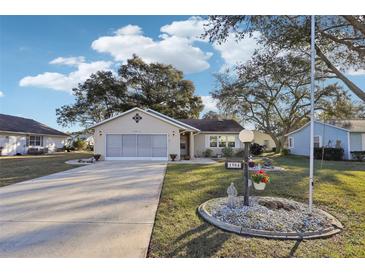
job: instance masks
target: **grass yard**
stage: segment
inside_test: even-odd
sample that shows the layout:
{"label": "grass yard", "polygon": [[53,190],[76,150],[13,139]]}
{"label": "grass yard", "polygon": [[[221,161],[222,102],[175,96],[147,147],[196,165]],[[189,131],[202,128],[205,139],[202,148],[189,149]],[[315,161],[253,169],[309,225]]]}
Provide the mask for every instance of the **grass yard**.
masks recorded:
{"label": "grass yard", "polygon": [[43,176],[77,167],[79,166],[66,164],[64,162],[71,159],[75,159],[89,157],[92,155],[86,152],[85,153],[71,152],[69,153],[58,153],[47,155],[41,155],[33,156],[29,155],[21,156],[4,156],[0,157],[0,187],[27,180]]}
{"label": "grass yard", "polygon": [[[211,165],[197,165],[169,164],[165,179],[149,250],[149,257],[365,257],[365,163],[355,162],[324,162],[320,169],[320,161],[316,161],[316,182],[314,190],[314,202],[316,206],[325,210],[337,217],[345,227],[344,232],[327,239],[309,240],[305,241],[273,240],[240,236],[235,234],[225,232],[206,223],[197,215],[197,207],[203,202],[213,197],[225,196],[227,188],[232,181],[239,187],[239,194],[243,192],[242,171],[232,170],[226,170],[222,163]],[[272,158],[275,164],[287,168],[288,172],[271,173],[272,183],[268,185],[263,193],[253,191],[253,195],[276,196],[290,198],[303,202],[307,202],[308,192],[308,159],[294,156]]]}

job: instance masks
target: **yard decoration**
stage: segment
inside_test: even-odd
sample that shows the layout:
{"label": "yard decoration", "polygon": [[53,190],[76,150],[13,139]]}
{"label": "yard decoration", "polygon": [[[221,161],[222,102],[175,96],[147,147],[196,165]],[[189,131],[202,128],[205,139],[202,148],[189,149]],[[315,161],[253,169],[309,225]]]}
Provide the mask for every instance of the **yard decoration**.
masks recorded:
{"label": "yard decoration", "polygon": [[236,198],[238,193],[236,188],[235,187],[233,181],[228,188],[227,190],[228,198],[228,205],[230,208],[234,208],[235,206]]}
{"label": "yard decoration", "polygon": [[270,178],[268,174],[266,174],[264,170],[260,170],[256,172],[251,176],[251,178],[254,184],[255,189],[258,190],[264,190],[266,186],[270,181]]}
{"label": "yard decoration", "polygon": [[170,157],[172,161],[175,161],[176,157],[177,159],[177,154],[170,154]]}

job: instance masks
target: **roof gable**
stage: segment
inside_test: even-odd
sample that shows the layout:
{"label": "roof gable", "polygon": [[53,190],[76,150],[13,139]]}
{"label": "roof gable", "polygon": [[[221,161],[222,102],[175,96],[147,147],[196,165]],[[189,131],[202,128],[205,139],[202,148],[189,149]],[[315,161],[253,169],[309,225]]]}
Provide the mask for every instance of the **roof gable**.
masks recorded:
{"label": "roof gable", "polygon": [[[321,124],[327,126],[339,129],[340,130],[342,130],[347,132],[350,130],[340,127],[330,124],[318,121],[315,121],[315,123]],[[285,136],[288,136],[295,133],[300,131],[310,125],[310,122],[307,123],[301,127],[293,131],[286,134]]]}
{"label": "roof gable", "polygon": [[33,134],[50,135],[69,136],[62,132],[55,129],[49,127],[32,119],[14,116],[10,115],[0,114],[0,131],[8,132],[27,133]]}
{"label": "roof gable", "polygon": [[103,124],[107,123],[111,121],[119,118],[125,115],[134,111],[139,111],[145,114],[149,115],[162,121],[175,126],[181,129],[188,130],[195,130],[200,131],[197,129],[195,129],[189,126],[190,125],[185,125],[177,120],[162,114],[156,111],[148,110],[144,110],[140,108],[136,107],[133,108],[128,110],[115,116],[108,119],[102,121],[90,127],[89,129],[91,129]]}

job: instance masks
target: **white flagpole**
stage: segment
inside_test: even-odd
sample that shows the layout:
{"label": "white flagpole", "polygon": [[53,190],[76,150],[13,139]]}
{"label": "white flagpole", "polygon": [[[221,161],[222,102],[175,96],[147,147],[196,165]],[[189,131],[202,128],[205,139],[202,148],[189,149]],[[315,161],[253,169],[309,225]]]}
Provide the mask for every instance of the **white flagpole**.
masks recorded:
{"label": "white flagpole", "polygon": [[309,186],[309,210],[310,214],[312,211],[312,207],[313,199],[312,200],[313,192],[314,170],[314,102],[315,82],[314,84],[315,78],[315,53],[316,55],[315,48],[315,17],[313,14],[311,17],[311,76],[311,83],[310,90],[311,94],[310,99],[311,103],[310,120],[310,163]]}

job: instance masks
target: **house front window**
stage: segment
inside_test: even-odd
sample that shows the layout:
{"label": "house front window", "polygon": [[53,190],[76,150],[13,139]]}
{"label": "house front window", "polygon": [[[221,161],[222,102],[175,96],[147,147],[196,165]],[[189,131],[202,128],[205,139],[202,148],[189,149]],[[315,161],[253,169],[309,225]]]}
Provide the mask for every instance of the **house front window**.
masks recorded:
{"label": "house front window", "polygon": [[229,147],[234,148],[236,147],[235,140],[235,136],[230,136],[232,135],[227,136],[223,135],[218,135],[220,136],[209,136],[209,147],[213,148],[217,148]]}
{"label": "house front window", "polygon": [[27,146],[43,146],[43,136],[28,136],[27,140],[28,142],[27,141]]}
{"label": "house front window", "polygon": [[293,148],[294,146],[294,142],[293,137],[289,137],[288,140],[288,148]]}
{"label": "house front window", "polygon": [[234,148],[235,146],[235,136],[227,136],[227,141],[228,147]]}
{"label": "house front window", "polygon": [[226,136],[218,136],[218,143],[219,147],[226,147],[227,142],[226,141]]}
{"label": "house front window", "polygon": [[217,147],[217,136],[210,136],[210,147]]}
{"label": "house front window", "polygon": [[314,147],[317,148],[321,147],[320,136],[314,136]]}

